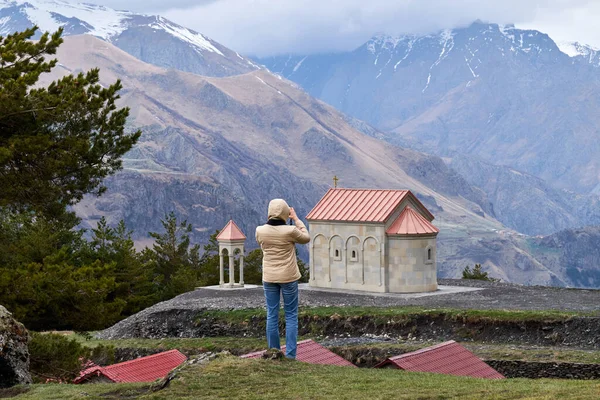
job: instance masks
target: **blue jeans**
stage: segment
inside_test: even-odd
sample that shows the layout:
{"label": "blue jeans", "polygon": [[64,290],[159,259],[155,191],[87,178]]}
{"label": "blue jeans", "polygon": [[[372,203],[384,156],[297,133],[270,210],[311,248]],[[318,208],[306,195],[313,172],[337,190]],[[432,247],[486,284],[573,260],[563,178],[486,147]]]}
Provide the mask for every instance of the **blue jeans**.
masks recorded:
{"label": "blue jeans", "polygon": [[275,283],[263,282],[267,312],[267,318],[266,331],[268,348],[280,349],[279,320],[280,296],[283,295],[286,327],[286,358],[296,359],[298,328],[298,281],[286,283]]}

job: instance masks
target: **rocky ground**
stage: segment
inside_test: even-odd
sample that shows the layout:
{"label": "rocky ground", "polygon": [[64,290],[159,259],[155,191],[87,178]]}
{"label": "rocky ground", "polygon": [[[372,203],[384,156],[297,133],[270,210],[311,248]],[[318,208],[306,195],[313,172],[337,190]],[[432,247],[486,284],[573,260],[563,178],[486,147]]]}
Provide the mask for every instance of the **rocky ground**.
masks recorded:
{"label": "rocky ground", "polygon": [[[530,310],[554,310],[588,312],[596,311],[600,302],[600,290],[588,290],[542,287],[530,287],[504,283],[476,281],[452,280],[441,280],[440,285],[480,287],[484,290],[412,298],[355,294],[348,294],[308,290],[300,290],[300,305],[306,307],[341,306],[374,306],[379,307],[402,306],[420,306],[437,308]],[[265,307],[262,288],[255,289],[226,291],[203,289],[199,289],[155,305],[118,323],[114,326],[99,333],[97,337],[101,339],[111,339],[131,337],[159,337],[166,332],[173,332],[174,336],[189,337],[197,336],[196,327],[187,332],[181,325],[181,321],[192,321],[202,312],[208,310],[233,310]]]}

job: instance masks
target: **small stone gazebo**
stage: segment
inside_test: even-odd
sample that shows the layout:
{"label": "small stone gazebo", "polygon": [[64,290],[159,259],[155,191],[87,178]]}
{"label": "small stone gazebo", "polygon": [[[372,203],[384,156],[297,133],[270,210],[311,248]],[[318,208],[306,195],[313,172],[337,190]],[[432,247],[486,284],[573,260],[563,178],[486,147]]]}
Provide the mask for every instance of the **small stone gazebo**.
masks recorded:
{"label": "small stone gazebo", "polygon": [[[224,228],[220,232],[216,238],[219,244],[220,272],[220,282],[219,286],[232,288],[236,286],[234,280],[235,275],[234,266],[234,259],[236,250],[240,250],[240,281],[238,287],[243,287],[244,285],[243,277],[244,261],[244,245],[246,237],[233,220],[230,220]],[[229,257],[229,282],[227,286],[225,286],[224,277],[224,255],[225,251]]]}

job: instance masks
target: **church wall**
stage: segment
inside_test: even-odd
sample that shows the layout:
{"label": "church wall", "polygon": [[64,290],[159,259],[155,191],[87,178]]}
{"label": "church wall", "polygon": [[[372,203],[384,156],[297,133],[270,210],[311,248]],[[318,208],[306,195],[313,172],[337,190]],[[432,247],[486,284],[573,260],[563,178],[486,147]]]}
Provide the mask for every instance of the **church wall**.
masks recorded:
{"label": "church wall", "polygon": [[[388,251],[386,255],[387,261],[389,266],[388,279],[386,283],[389,292],[396,293],[408,293],[433,291],[437,290],[436,242],[436,237],[413,237],[391,236],[388,239]],[[428,249],[431,249],[432,260],[428,261]]]}
{"label": "church wall", "polygon": [[311,236],[310,260],[311,276],[309,282],[310,286],[364,291],[385,292],[385,268],[382,268],[385,251],[385,228],[383,224],[364,224],[311,222],[309,228]]}

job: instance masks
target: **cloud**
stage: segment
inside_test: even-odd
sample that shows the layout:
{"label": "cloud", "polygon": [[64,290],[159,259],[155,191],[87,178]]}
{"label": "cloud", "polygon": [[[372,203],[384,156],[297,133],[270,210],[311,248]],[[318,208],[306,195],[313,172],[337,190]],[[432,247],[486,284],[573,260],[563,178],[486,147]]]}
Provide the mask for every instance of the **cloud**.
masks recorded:
{"label": "cloud", "polygon": [[[359,46],[376,33],[384,33],[395,35],[406,33],[425,34],[446,28],[465,26],[478,19],[498,23],[514,23],[519,27],[539,29],[561,40],[575,40],[600,46],[600,35],[596,22],[600,16],[600,2],[596,0],[168,0],[130,0],[126,7],[137,11],[156,12],[180,24],[201,32],[223,44],[242,53],[262,56],[289,53],[305,54],[309,53],[350,50]],[[123,8],[123,0],[96,0],[108,6]]]}
{"label": "cloud", "polygon": [[554,8],[548,7],[544,7],[539,9],[534,20],[527,23],[521,24],[523,28],[536,29],[548,33],[554,40],[561,41],[577,41],[600,48],[600,32],[597,21],[600,17],[600,2],[596,1],[578,1],[562,8],[558,7]]}
{"label": "cloud", "polygon": [[[142,13],[161,13],[166,10],[171,9],[182,9],[195,7],[204,5],[219,0],[170,0],[166,1],[162,0],[129,0],[125,1],[121,0],[87,0],[89,3],[102,5],[119,10],[125,10]],[[74,2],[78,0],[70,0]]]}

